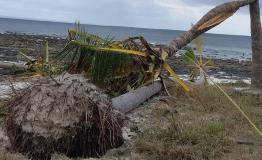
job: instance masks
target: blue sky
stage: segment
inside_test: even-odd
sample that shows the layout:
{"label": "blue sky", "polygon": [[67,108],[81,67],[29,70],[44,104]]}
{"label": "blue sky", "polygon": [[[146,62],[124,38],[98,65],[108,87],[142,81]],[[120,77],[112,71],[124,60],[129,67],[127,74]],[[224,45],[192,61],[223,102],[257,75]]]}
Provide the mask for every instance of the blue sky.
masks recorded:
{"label": "blue sky", "polygon": [[[148,28],[173,29],[176,30],[188,30],[192,23],[196,23],[204,14],[216,5],[229,1],[231,0],[0,0],[0,17],[22,18],[29,19],[54,21],[71,22],[78,20],[82,23],[115,26],[126,26]],[[232,17],[219,26],[211,30],[212,33],[234,34],[243,35],[250,35],[250,21],[248,7],[244,7]]]}

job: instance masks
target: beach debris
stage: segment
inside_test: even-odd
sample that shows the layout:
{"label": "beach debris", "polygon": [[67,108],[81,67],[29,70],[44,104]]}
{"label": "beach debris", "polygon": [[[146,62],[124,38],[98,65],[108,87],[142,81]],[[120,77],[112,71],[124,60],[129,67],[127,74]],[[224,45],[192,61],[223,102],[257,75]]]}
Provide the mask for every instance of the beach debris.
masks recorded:
{"label": "beach debris", "polygon": [[28,51],[25,49],[23,49],[19,52],[18,57],[19,60],[25,61],[26,71],[31,72],[33,76],[42,76],[51,75],[56,73],[64,66],[59,66],[54,63],[52,63],[52,59],[50,57],[49,52],[49,48],[48,41],[46,41],[45,44],[45,48],[44,53],[38,53],[36,57],[32,57],[28,55]]}
{"label": "beach debris", "polygon": [[243,140],[236,140],[236,143],[240,145],[254,145],[255,143],[251,141]]}
{"label": "beach debris", "polygon": [[109,149],[120,146],[123,143],[122,130],[124,116],[120,112],[113,109],[110,99],[103,91],[92,84],[81,75],[73,75],[65,74],[55,78],[59,85],[51,79],[41,80],[38,84],[17,93],[15,97],[6,105],[8,109],[5,126],[11,145],[10,149],[27,155],[33,159],[50,159],[53,152],[63,153],[69,157],[98,157],[102,155]]}
{"label": "beach debris", "polygon": [[11,69],[17,71],[25,71],[27,68],[27,66],[21,63],[13,62],[4,61],[0,61],[0,68],[7,69]]}

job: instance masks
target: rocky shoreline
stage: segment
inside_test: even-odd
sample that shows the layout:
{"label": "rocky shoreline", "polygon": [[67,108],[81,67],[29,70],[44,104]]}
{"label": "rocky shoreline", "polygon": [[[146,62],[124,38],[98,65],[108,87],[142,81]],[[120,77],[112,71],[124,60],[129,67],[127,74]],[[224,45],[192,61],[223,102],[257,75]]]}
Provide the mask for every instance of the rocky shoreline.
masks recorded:
{"label": "rocky shoreline", "polygon": [[46,41],[48,41],[50,52],[52,54],[58,52],[62,49],[66,42],[66,40],[59,37],[55,37],[42,35],[28,35],[24,34],[8,33],[1,33],[0,36],[0,61],[17,61],[17,56],[18,52],[22,49],[26,49],[29,51],[29,55],[34,55],[38,53],[44,52],[44,49]]}
{"label": "rocky shoreline", "polygon": [[[16,62],[18,61],[17,56],[19,52],[23,49],[27,49],[30,56],[35,56],[40,53],[44,53],[45,45],[46,41],[48,41],[50,54],[53,55],[61,51],[66,43],[66,39],[60,37],[56,37],[44,35],[31,35],[11,33],[0,33],[0,61],[9,61]],[[252,77],[251,76],[251,61],[240,61],[236,59],[223,60],[221,59],[213,59],[214,64],[216,68],[209,71],[209,74],[217,77],[218,78],[226,78],[230,79],[230,77],[234,77],[240,80]],[[168,61],[169,63],[179,75],[184,75],[190,73],[190,69],[184,64],[182,57],[172,56]],[[9,74],[9,71],[0,69],[0,75]]]}

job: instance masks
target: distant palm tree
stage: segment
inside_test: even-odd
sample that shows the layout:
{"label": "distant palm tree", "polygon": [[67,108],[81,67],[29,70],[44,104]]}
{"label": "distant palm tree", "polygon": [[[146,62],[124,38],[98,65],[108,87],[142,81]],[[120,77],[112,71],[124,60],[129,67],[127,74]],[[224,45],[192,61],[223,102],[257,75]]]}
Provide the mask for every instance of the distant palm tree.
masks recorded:
{"label": "distant palm tree", "polygon": [[256,1],[250,4],[250,8],[251,26],[252,44],[252,86],[255,88],[262,89],[262,30],[261,26],[260,13],[259,0]]}

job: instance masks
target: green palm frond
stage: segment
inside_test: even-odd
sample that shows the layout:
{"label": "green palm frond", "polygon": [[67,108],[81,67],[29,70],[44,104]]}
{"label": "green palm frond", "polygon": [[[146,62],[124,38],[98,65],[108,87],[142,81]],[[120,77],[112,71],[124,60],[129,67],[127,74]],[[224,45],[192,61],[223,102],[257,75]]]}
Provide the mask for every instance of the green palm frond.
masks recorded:
{"label": "green palm frond", "polygon": [[203,35],[201,35],[195,39],[193,41],[199,54],[199,58],[197,59],[194,52],[192,48],[186,48],[186,51],[183,58],[187,66],[189,66],[192,70],[189,76],[189,80],[193,82],[195,81],[199,74],[201,69],[206,71],[211,68],[214,68],[214,63],[210,60],[206,60],[204,61],[202,56],[204,48],[204,46]]}
{"label": "green palm frond", "polygon": [[186,64],[186,65],[191,66],[195,66],[196,58],[196,57],[192,48],[187,48],[185,49],[186,51],[183,57],[183,58]]}
{"label": "green palm frond", "polygon": [[118,94],[126,92],[139,87],[148,82],[152,82],[154,77],[154,72],[157,67],[155,66],[152,67],[152,61],[147,57],[145,52],[128,48],[126,48],[123,42],[116,42],[108,37],[104,39],[97,36],[89,33],[78,24],[75,28],[69,31],[68,42],[63,51],[56,55],[57,62],[62,62],[68,65],[69,72],[78,73],[85,72],[89,79],[91,79],[93,83],[103,88],[108,90],[112,94]]}

